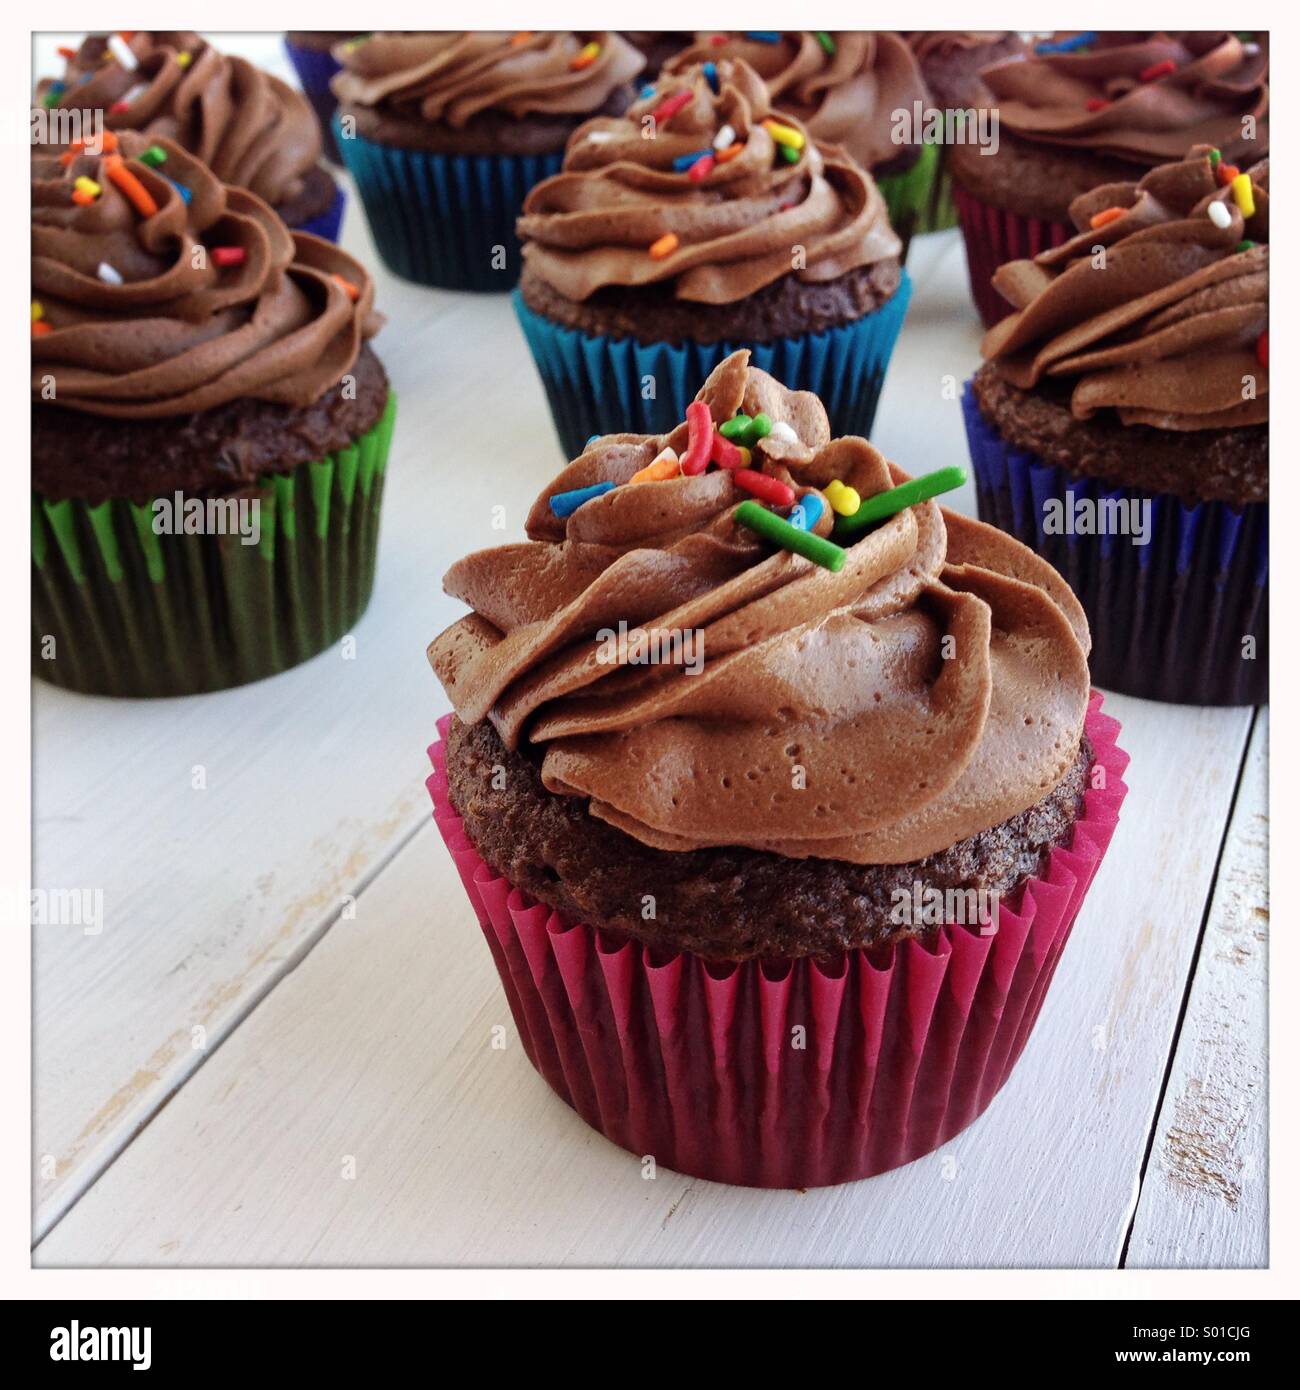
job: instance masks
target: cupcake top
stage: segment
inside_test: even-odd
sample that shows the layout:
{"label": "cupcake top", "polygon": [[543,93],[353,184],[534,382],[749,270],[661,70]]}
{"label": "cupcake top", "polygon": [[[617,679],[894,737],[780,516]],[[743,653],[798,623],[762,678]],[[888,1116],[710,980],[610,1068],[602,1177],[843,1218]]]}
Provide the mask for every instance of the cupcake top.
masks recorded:
{"label": "cupcake top", "polygon": [[771,104],[799,120],[819,142],[842,144],[851,156],[868,169],[891,162],[910,150],[893,139],[895,111],[912,112],[914,103],[927,97],[915,57],[900,34],[889,32],[753,31],[741,33],[701,32],[693,45],[665,65],[665,72],[680,71],[684,66],[721,57],[743,59],[767,84]]}
{"label": "cupcake top", "polygon": [[265,203],[244,189],[225,185],[207,166],[171,139],[106,132],[104,150],[37,151],[32,158],[32,399],[97,416],[144,420],[203,412],[241,398],[307,407],[354,368],[361,346],[383,322],[373,311],[373,285],[364,268],[336,246],[311,235],[291,233]]}
{"label": "cupcake top", "polygon": [[368,117],[372,127],[361,133],[398,136],[409,126],[441,125],[458,132],[495,117],[517,122],[529,118],[584,117],[604,108],[645,65],[642,56],[617,33],[605,31],[588,33],[550,32],[491,33],[487,32],[380,33],[334,50],[344,69],[332,82],[339,103]]}
{"label": "cupcake top", "polygon": [[570,300],[582,300],[605,287],[668,284],[677,299],[713,304],[733,303],[789,274],[807,282],[832,280],[851,270],[897,257],[901,244],[889,224],[883,198],[870,176],[837,148],[819,149],[796,118],[770,111],[765,84],[745,62],[723,59],[666,74],[620,118],[594,118],[575,131],[566,153],[564,171],[530,189],[518,227],[526,266]]}
{"label": "cupcake top", "polygon": [[[444,587],[474,610],[431,643],[430,660],[462,721],[490,720],[508,747],[532,746],[549,792],[588,799],[590,813],[659,850],[729,845],[864,864],[910,862],[994,826],[1042,800],[1077,759],[1089,692],[1087,624],[1077,601],[1055,570],[1002,532],[924,501],[898,510],[821,564],[758,538],[745,511],[800,522],[824,542],[832,533],[831,498],[850,503],[837,483],[869,499],[907,480],[863,438],[833,438],[818,398],[783,388],[740,351],[712,372],[683,423],[665,436],[615,435],[593,441],[536,500],[526,521],[528,541],[474,553],[448,571]],[[729,458],[720,429],[740,413],[749,418],[750,458]],[[699,472],[701,443],[718,462],[748,464]],[[688,639],[700,659],[691,663],[671,657]],[[670,655],[646,661],[644,637]],[[774,513],[753,502],[764,491]]]}
{"label": "cupcake top", "polygon": [[1013,31],[904,31],[901,36],[920,60],[932,56],[988,47],[1014,37]]}
{"label": "cupcake top", "polygon": [[1112,407],[1124,424],[1145,424],[1168,430],[1201,430],[1262,423],[1268,420],[1268,161],[1243,174],[1228,164],[1217,149],[1199,145],[1184,159],[1155,168],[1137,182],[1107,184],[1072,201],[1069,213],[1079,233],[1061,246],[999,268],[992,283],[1019,311],[989,330],[981,350],[1003,378],[1023,389],[1059,380],[1071,387],[1071,411],[1080,420]]}
{"label": "cupcake top", "polygon": [[198,157],[222,182],[247,188],[274,207],[292,200],[302,191],[304,179],[322,157],[321,137],[315,115],[303,95],[278,78],[237,57],[222,55],[195,32],[138,31],[87,37],[76,50],[66,50],[66,70],[61,83],[45,80],[37,93],[60,107],[103,111],[104,124],[112,131],[137,131],[154,138],[167,138]]}
{"label": "cupcake top", "polygon": [[[1066,36],[1039,43],[1028,57],[982,70],[1004,130],[1033,143],[1109,156],[1150,167],[1178,158],[1194,143],[1215,144],[1229,161],[1253,163],[1268,152],[1268,54],[1266,46],[1223,33],[1103,33]],[[1242,133],[1245,117],[1255,120],[1253,136]]]}

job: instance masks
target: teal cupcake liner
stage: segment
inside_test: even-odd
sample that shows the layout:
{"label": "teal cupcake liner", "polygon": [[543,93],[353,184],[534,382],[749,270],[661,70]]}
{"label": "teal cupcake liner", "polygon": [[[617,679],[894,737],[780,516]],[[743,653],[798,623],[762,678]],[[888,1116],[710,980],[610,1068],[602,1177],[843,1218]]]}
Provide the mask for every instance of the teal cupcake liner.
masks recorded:
{"label": "teal cupcake liner", "polygon": [[372,588],[384,478],[397,401],[391,394],[379,421],[351,446],[282,474],[270,474],[234,497],[259,503],[260,538],[248,545],[239,534],[155,534],[155,497],[143,503],[116,498],[99,504],[32,496],[32,673],[60,687],[87,693],[129,697],[175,696],[219,690],[271,676],[309,659],[345,635],[366,608]]}
{"label": "teal cupcake liner", "polygon": [[589,334],[556,323],[528,307],[517,289],[512,300],[542,380],[565,458],[574,459],[592,436],[623,432],[665,434],[683,420],[686,409],[711,371],[738,348],[751,350],[751,364],[769,373],[790,389],[812,391],[822,399],[835,435],[869,436],[887,366],[911,298],[911,281],[905,270],[898,288],[884,305],[857,321],[821,332],[763,342],[642,343],[633,339]]}
{"label": "teal cupcake liner", "polygon": [[355,181],[380,255],[388,269],[406,279],[429,286],[482,291],[509,291],[518,281],[522,264],[521,251],[515,228],[526,194],[535,184],[561,171],[563,151],[534,156],[452,156],[382,145],[359,136],[345,138],[336,116],[335,133],[342,158]]}

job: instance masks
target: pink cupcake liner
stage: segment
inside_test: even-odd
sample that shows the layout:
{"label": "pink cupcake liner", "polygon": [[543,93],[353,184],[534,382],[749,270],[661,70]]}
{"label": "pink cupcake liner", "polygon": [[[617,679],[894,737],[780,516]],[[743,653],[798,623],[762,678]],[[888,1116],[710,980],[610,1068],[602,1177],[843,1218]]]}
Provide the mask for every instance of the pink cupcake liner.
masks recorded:
{"label": "pink cupcake liner", "polygon": [[1085,723],[1105,785],[1088,791],[1069,847],[1053,850],[1042,874],[1027,881],[1000,909],[998,928],[988,936],[962,926],[942,926],[925,945],[913,940],[883,950],[850,952],[836,960],[755,961],[719,966],[685,952],[667,957],[562,917],[498,876],[477,854],[448,798],[444,742],[451,715],[439,721],[428,783],[438,825],[487,940],[526,1053],[546,1081],[589,1124],[621,1147],[681,1172],[725,1183],[781,1188],[814,1187],[861,1179],[898,1167],[938,1148],[975,1120],[1002,1087],[1024,1048],[1089,885],[1109,845],[1127,789],[1121,778],[1129,756],[1117,746],[1119,722],[1099,712],[1103,696],[1093,691]]}
{"label": "pink cupcake liner", "polygon": [[987,329],[1013,312],[1013,308],[992,285],[992,276],[999,266],[1011,260],[1030,258],[1049,248],[1061,245],[1076,233],[1069,224],[1044,219],[1027,217],[994,207],[977,199],[954,181],[952,190],[965,245],[972,297]]}

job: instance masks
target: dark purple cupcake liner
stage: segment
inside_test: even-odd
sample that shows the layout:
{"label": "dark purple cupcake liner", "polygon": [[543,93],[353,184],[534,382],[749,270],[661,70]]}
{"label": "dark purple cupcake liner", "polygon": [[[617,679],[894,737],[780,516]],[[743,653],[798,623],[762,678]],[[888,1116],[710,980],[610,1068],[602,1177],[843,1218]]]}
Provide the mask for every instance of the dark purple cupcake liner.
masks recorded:
{"label": "dark purple cupcake liner", "polygon": [[[1104,688],[1164,702],[1222,706],[1260,704],[1268,701],[1268,503],[1257,503],[1238,508],[1217,501],[1188,506],[1177,497],[1076,476],[1008,444],[981,414],[968,381],[962,403],[976,481],[979,517],[1018,538],[1054,566],[1071,586],[1087,613],[1094,643],[1089,661],[1094,683]],[[1134,545],[1128,535],[1049,534],[1045,528],[1045,504],[1058,499],[1072,514],[1077,501],[1150,501],[1151,533],[1148,545]],[[1253,655],[1248,655],[1247,638],[1254,638]]]}
{"label": "dark purple cupcake liner", "polygon": [[990,327],[1013,312],[1013,308],[992,285],[992,276],[999,266],[1013,260],[1032,258],[1047,249],[1064,244],[1076,232],[1069,224],[1023,216],[980,201],[954,181],[951,192],[964,238],[972,297],[985,327]]}
{"label": "dark purple cupcake liner", "polygon": [[338,166],[343,162],[334,138],[331,122],[337,103],[330,85],[332,78],[342,69],[329,50],[319,50],[295,45],[286,37],[285,48],[297,74],[303,91],[314,110],[321,128],[325,157]]}

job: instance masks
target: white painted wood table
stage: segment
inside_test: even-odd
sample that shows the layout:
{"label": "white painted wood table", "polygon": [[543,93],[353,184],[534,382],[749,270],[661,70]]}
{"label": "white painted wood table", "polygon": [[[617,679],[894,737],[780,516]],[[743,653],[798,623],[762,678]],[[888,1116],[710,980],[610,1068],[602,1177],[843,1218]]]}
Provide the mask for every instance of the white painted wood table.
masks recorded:
{"label": "white painted wood table", "polygon": [[[217,695],[162,702],[112,702],[34,686],[35,886],[102,888],[104,929],[34,928],[35,1176],[32,1258],[37,1266],[494,1266],[1256,1267],[1268,1264],[1265,1029],[1267,712],[1174,707],[1109,696],[1131,759],[1123,818],[1017,1072],[983,1118],[937,1153],[869,1182],[799,1194],[727,1188],[664,1170],[647,1182],[638,1161],[585,1127],[529,1067],[477,925],[428,813],[425,748],[446,703],[423,657],[426,642],[461,611],[439,589],[442,570],[464,551],[519,536],[529,502],[561,461],[540,386],[507,301],[407,286],[382,270],[354,201],[343,243],[373,269],[387,326],[377,343],[400,397],[374,600],[355,630],[355,660],[335,650],[271,681]],[[909,266],[917,289],[879,410],[875,442],[914,472],[967,459],[958,403],[940,396],[945,375],[960,383],[978,362],[978,336],[956,232],[918,241]],[[239,51],[282,67],[268,36],[249,36]],[[507,535],[490,529],[493,504],[507,508]],[[206,769],[206,790],[191,789],[194,766]]]}

